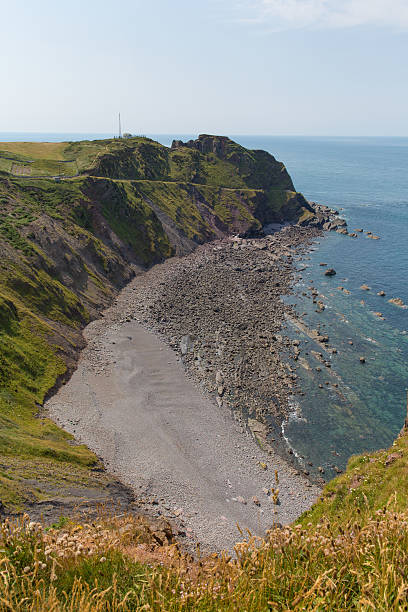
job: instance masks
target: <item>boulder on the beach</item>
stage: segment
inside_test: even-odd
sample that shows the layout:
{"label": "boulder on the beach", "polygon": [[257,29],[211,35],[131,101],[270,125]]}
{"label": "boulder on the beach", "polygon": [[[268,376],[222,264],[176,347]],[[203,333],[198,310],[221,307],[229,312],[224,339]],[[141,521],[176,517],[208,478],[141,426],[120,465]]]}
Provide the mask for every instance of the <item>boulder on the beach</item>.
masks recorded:
{"label": "boulder on the beach", "polygon": [[186,355],[193,347],[194,345],[192,340],[190,336],[186,335],[181,338],[180,343],[180,350],[182,354],[182,355]]}
{"label": "boulder on the beach", "polygon": [[218,370],[216,373],[216,384],[218,385],[222,385],[224,382],[224,378],[222,372]]}
{"label": "boulder on the beach", "polygon": [[336,272],[334,268],[330,268],[325,271],[325,276],[332,276],[336,275]]}

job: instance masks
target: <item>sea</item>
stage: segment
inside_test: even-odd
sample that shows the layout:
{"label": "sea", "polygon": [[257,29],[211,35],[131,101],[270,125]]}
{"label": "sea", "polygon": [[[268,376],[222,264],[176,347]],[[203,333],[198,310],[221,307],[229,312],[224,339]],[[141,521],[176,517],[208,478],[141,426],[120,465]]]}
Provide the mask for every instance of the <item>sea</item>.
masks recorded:
{"label": "sea", "polygon": [[[408,305],[408,138],[308,137],[230,135],[233,139],[248,148],[267,150],[286,165],[296,187],[306,198],[336,209],[347,222],[349,230],[363,229],[356,239],[331,232],[316,240],[309,253],[297,263],[299,271],[293,294],[288,300],[304,323],[301,330],[288,321],[284,330],[291,338],[300,340],[300,359],[295,363],[299,386],[304,394],[294,395],[289,418],[282,426],[282,435],[305,470],[328,479],[344,469],[351,455],[388,447],[399,433],[406,417],[408,377],[408,309],[388,302],[392,298],[399,298]],[[0,141],[22,140],[41,141],[77,140],[112,137],[112,134],[92,134],[0,133]],[[337,352],[322,351],[307,332],[318,328],[329,337],[329,343]],[[188,139],[197,135],[176,134],[168,135],[146,134],[165,145],[170,145],[173,138]],[[310,286],[315,287],[325,307],[320,313],[310,295]],[[324,273],[328,266],[334,268],[337,275],[328,278]],[[368,231],[378,236],[379,240],[369,239]],[[331,367],[323,366],[319,352]],[[385,296],[377,295],[384,290]]]}

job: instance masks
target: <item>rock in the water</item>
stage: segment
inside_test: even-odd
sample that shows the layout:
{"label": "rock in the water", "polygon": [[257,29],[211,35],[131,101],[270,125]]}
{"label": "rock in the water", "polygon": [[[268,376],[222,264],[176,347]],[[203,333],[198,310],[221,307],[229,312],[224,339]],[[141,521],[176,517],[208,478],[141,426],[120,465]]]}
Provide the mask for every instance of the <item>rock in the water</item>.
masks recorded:
{"label": "rock in the water", "polygon": [[386,293],[382,290],[380,290],[377,294],[378,296],[382,296],[382,297],[386,295]]}
{"label": "rock in the water", "polygon": [[332,276],[336,275],[336,272],[334,268],[330,268],[326,270],[325,273],[326,276]]}
{"label": "rock in the water", "polygon": [[366,361],[365,357],[361,356],[360,359],[360,363],[364,364]]}
{"label": "rock in the water", "polygon": [[400,298],[392,298],[388,300],[388,302],[395,305],[400,307],[404,307],[405,305],[402,299]]}
{"label": "rock in the water", "polygon": [[371,290],[370,289],[370,287],[368,285],[364,284],[360,286],[360,289],[367,291]]}

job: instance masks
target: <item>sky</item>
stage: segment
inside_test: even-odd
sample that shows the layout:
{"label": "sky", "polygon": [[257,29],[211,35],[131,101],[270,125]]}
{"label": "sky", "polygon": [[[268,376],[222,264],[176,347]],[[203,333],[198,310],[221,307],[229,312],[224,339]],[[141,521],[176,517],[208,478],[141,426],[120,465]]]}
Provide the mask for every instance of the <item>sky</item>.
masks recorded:
{"label": "sky", "polygon": [[0,0],[0,131],[109,133],[117,130],[117,114],[121,112],[124,130],[136,134],[241,134],[341,136],[408,136],[408,0],[71,0],[65,3],[52,0]]}

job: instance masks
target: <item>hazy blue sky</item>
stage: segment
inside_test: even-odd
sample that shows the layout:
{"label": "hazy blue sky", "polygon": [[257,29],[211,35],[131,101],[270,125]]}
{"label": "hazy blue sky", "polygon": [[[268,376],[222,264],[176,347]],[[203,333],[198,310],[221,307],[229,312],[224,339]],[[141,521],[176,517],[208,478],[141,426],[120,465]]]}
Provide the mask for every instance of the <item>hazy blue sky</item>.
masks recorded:
{"label": "hazy blue sky", "polygon": [[0,131],[83,132],[109,132],[116,129],[117,111],[121,110],[125,129],[135,133],[192,133],[346,135],[408,135],[408,0],[69,0],[0,0],[1,17],[0,24]]}

